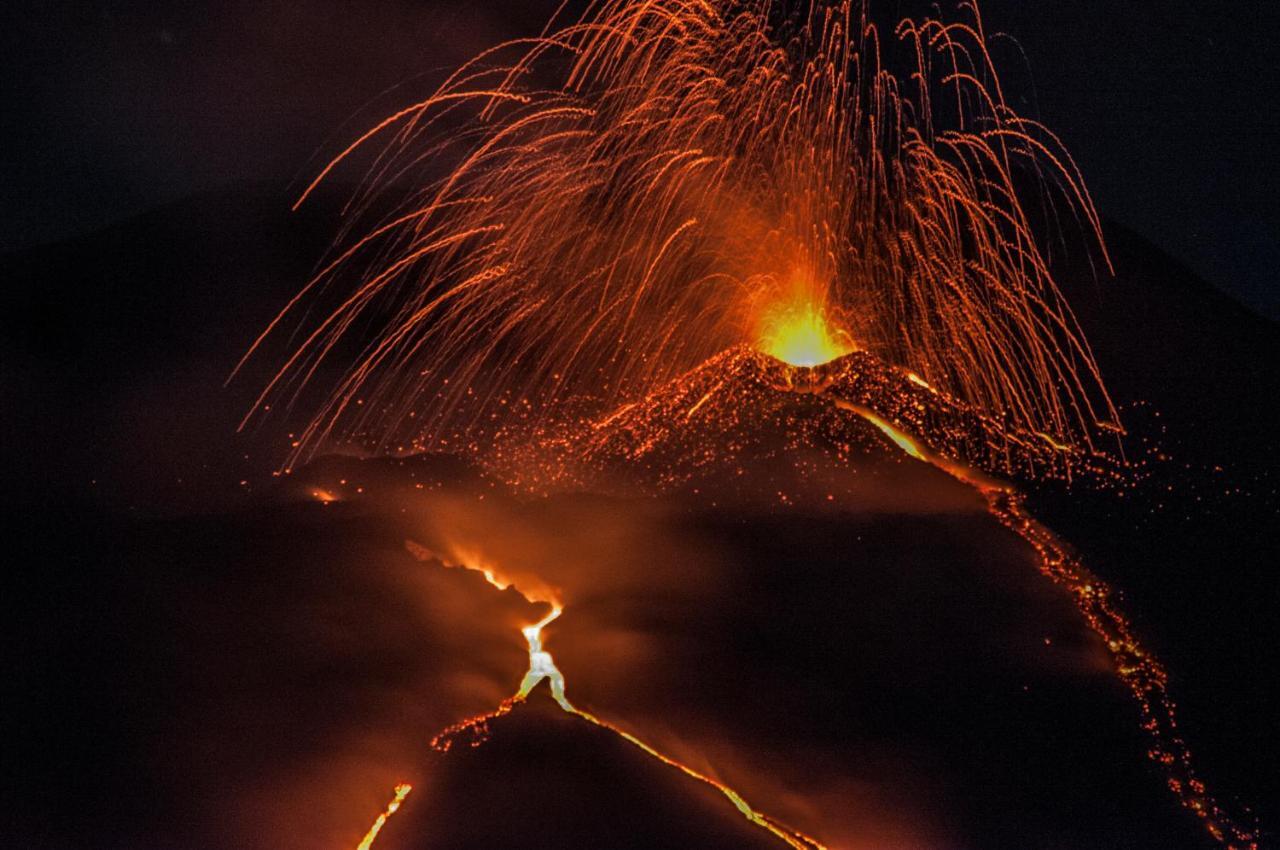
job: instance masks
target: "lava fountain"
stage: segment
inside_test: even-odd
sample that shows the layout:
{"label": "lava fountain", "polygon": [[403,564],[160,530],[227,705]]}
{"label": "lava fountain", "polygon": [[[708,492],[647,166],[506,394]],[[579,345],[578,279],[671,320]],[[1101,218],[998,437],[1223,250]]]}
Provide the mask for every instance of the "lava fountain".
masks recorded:
{"label": "lava fountain", "polygon": [[[577,22],[551,24],[543,36],[496,46],[454,72],[430,96],[387,117],[335,156],[301,198],[336,170],[362,162],[368,170],[330,259],[257,341],[296,339],[254,409],[296,400],[301,387],[334,360],[344,374],[297,442],[295,462],[330,441],[350,438],[380,450],[477,443],[518,406],[540,416],[584,395],[609,405],[639,398],[729,347],[755,341],[797,363],[815,363],[857,346],[1014,426],[1089,449],[1118,430],[1118,420],[1086,341],[1049,269],[1047,240],[1037,236],[1032,211],[1066,223],[1088,251],[1107,263],[1097,214],[1073,160],[1051,131],[1011,107],[996,71],[977,4],[960,3],[958,20],[908,19],[883,32],[866,1],[822,0],[799,4],[757,0],[604,0]],[[843,331],[828,337],[822,317]]]}

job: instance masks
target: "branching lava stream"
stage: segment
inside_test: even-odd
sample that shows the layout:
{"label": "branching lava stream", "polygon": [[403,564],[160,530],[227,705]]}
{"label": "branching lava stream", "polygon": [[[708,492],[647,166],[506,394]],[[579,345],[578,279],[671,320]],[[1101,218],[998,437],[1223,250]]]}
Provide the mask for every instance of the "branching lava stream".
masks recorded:
{"label": "branching lava stream", "polygon": [[[558,601],[538,598],[499,578],[492,569],[463,564],[455,565],[411,540],[405,545],[418,560],[439,560],[447,566],[457,566],[483,574],[491,585],[501,590],[513,588],[530,603],[551,605],[551,611],[537,623],[523,627],[521,631],[528,645],[529,667],[515,695],[503,701],[494,711],[468,719],[447,728],[433,738],[431,745],[437,752],[447,753],[459,737],[466,737],[471,746],[479,746],[488,736],[488,722],[509,713],[525,700],[544,679],[548,681],[552,697],[564,711],[618,736],[649,756],[693,779],[712,787],[725,796],[744,817],[797,850],[827,850],[825,845],[755,809],[737,792],[723,783],[659,751],[639,738],[608,721],[575,707],[567,698],[565,680],[551,654],[543,648],[542,629],[557,619],[565,610]],[[357,850],[367,850],[385,819],[384,815]]]}

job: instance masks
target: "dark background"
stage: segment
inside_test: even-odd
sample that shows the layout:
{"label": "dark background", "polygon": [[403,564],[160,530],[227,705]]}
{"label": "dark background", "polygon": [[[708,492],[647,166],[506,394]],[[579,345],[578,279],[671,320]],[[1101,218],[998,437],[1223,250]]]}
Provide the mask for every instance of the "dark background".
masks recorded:
{"label": "dark background", "polygon": [[[414,92],[437,72],[504,38],[537,33],[558,0],[368,0],[359,3],[336,0],[197,0],[181,4],[128,0],[109,2],[28,2],[0,10],[0,76],[4,86],[0,138],[0,250],[56,241],[174,199],[237,181],[294,179],[314,173],[316,149],[328,149],[409,95],[387,91],[401,83]],[[1080,163],[1104,215],[1137,230],[1211,283],[1273,318],[1280,316],[1280,293],[1273,280],[1280,263],[1280,170],[1270,167],[1280,122],[1273,100],[1280,88],[1280,5],[1266,0],[1209,4],[1187,0],[985,0],[988,31],[1014,34],[1034,73],[1028,85],[1017,45],[1000,43],[998,60],[1026,99],[1021,106],[1061,133]],[[913,9],[902,0],[883,0],[873,6],[890,16]]]}

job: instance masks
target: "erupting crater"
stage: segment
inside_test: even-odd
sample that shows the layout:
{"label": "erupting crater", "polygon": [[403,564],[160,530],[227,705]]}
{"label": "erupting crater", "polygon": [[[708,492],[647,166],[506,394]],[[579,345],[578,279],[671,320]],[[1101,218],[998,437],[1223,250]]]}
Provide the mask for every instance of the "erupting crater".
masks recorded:
{"label": "erupting crater", "polygon": [[808,302],[774,311],[764,322],[758,346],[761,351],[789,365],[799,367],[815,367],[832,361],[859,349],[846,331],[832,327],[825,311]]}

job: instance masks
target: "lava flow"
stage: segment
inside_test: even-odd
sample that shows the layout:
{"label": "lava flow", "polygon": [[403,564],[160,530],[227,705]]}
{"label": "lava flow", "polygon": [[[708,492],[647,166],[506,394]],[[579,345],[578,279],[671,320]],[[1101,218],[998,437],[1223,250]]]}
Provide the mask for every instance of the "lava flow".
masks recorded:
{"label": "lava flow", "polygon": [[1110,654],[1115,672],[1130,691],[1139,707],[1142,728],[1153,740],[1148,756],[1164,770],[1168,787],[1183,806],[1200,819],[1213,839],[1232,850],[1258,850],[1258,832],[1236,822],[1208,791],[1193,769],[1191,752],[1178,731],[1174,704],[1167,690],[1168,676],[1162,664],[1138,642],[1110,587],[1090,573],[1062,542],[1026,510],[1024,497],[1013,488],[967,466],[932,452],[919,441],[864,407],[835,397],[833,403],[866,419],[910,457],[932,465],[980,491],[992,516],[1021,538],[1036,552],[1041,572],[1055,584],[1066,589],[1092,630],[1102,639]]}
{"label": "lava flow", "polygon": [[[752,823],[772,834],[797,850],[825,850],[825,845],[756,810],[737,792],[723,783],[659,751],[636,736],[593,714],[574,707],[567,698],[564,676],[557,667],[551,654],[543,648],[541,630],[560,617],[564,610],[560,603],[528,596],[514,584],[497,577],[492,569],[465,564],[453,564],[417,543],[410,541],[405,545],[413,556],[421,561],[436,560],[448,566],[456,566],[481,573],[491,585],[500,590],[515,588],[528,602],[551,605],[551,611],[537,623],[522,627],[521,631],[528,645],[529,667],[515,695],[503,701],[494,711],[461,721],[440,732],[431,741],[432,748],[441,753],[449,752],[458,738],[466,736],[471,746],[479,746],[487,736],[488,723],[513,711],[544,680],[548,680],[552,697],[564,711],[618,736],[649,756],[693,779],[713,787],[728,799],[740,813]],[[367,850],[387,817],[383,815],[358,850]],[[387,813],[393,812],[403,798],[397,790],[397,799]]]}
{"label": "lava flow", "polygon": [[394,790],[394,797],[383,812],[378,816],[368,832],[358,846],[356,850],[369,850],[380,832],[392,815],[396,813],[413,788],[408,784],[399,784]]}

